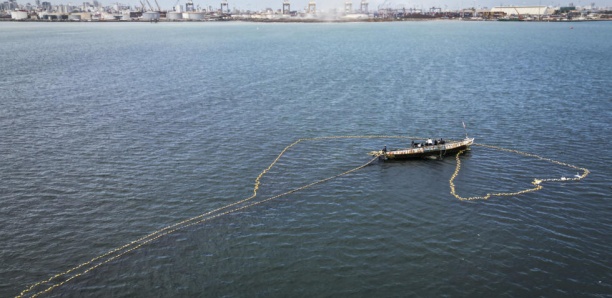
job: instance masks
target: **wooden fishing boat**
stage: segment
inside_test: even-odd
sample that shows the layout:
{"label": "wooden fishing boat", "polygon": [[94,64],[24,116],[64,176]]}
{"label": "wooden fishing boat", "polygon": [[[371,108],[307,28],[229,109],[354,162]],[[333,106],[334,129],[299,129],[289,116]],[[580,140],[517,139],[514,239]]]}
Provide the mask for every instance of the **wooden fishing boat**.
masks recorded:
{"label": "wooden fishing boat", "polygon": [[436,140],[429,139],[427,140],[419,140],[415,141],[413,140],[410,148],[387,150],[386,145],[383,150],[375,151],[368,153],[373,156],[378,156],[384,160],[399,160],[425,158],[441,158],[446,155],[456,153],[462,150],[467,149],[473,144],[475,138],[468,138],[466,135],[466,138],[462,140],[446,141],[442,139]]}

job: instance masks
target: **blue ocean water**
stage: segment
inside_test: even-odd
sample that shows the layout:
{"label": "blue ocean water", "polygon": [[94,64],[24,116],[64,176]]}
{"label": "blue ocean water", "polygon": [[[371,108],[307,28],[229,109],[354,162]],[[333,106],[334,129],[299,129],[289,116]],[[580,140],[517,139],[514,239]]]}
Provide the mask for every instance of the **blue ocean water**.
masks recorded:
{"label": "blue ocean water", "polygon": [[[324,24],[190,23],[5,23],[0,24],[0,137],[0,297],[15,296],[37,283],[26,295],[151,297],[184,296],[218,297],[407,296],[609,296],[612,292],[612,221],[609,138],[612,134],[612,23],[419,22]],[[254,181],[288,145],[299,139],[335,136],[426,136],[462,139],[464,121],[475,142],[515,149],[588,169],[592,172],[583,181],[545,184],[542,190],[518,196],[494,197],[485,201],[460,202],[450,194],[449,180],[455,169],[455,159],[378,163],[313,187],[189,226],[138,246],[130,243],[164,228],[252,196]],[[360,166],[369,161],[368,151],[406,146],[410,140],[393,138],[309,139],[290,148],[262,179],[256,202]],[[461,172],[455,181],[459,195],[472,196],[529,189],[534,178],[572,177],[576,170],[537,159],[476,146],[462,160]],[[127,244],[119,253],[104,255]]]}

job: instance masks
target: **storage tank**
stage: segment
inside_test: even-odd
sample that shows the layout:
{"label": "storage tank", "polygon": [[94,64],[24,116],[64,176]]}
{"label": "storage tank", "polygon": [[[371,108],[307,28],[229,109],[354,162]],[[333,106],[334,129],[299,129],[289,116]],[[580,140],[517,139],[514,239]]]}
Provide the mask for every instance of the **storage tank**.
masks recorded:
{"label": "storage tank", "polygon": [[187,13],[189,21],[190,20],[203,20],[205,17],[205,13],[201,12],[190,12],[188,13]]}
{"label": "storage tank", "polygon": [[169,20],[182,20],[183,18],[183,13],[179,12],[168,12],[166,17],[168,21]]}
{"label": "storage tank", "polygon": [[142,20],[147,21],[159,20],[160,18],[160,14],[159,12],[149,11],[148,12],[144,12],[142,15]]}

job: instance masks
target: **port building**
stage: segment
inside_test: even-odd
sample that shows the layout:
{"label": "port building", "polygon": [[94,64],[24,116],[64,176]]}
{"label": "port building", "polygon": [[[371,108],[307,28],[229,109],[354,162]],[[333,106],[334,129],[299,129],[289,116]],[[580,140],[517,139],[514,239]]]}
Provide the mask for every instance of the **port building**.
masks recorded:
{"label": "port building", "polygon": [[512,16],[512,15],[520,17],[523,16],[538,16],[551,15],[554,13],[554,9],[546,6],[499,6],[491,8],[490,13],[492,14],[508,16]]}
{"label": "port building", "polygon": [[23,10],[18,10],[14,11],[11,11],[11,18],[14,20],[24,20],[28,18],[28,12]]}

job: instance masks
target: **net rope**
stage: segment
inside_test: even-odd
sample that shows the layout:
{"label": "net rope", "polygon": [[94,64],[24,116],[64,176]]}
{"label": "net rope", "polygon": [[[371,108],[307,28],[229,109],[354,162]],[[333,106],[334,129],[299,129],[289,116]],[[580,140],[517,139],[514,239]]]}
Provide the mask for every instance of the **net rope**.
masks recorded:
{"label": "net rope", "polygon": [[[418,137],[402,136],[373,135],[371,136],[335,136],[308,138],[299,139],[284,148],[276,157],[269,166],[256,177],[252,195],[246,198],[180,222],[167,226],[89,260],[60,273],[56,274],[45,280],[40,281],[31,285],[22,291],[17,297],[35,297],[46,294],[63,285],[100,267],[118,259],[154,241],[183,229],[196,225],[270,201],[352,173],[362,169],[378,160],[378,155],[361,165],[341,173],[310,183],[262,200],[254,201],[257,196],[262,179],[290,149],[302,142],[309,141],[318,141],[340,139],[423,139]],[[495,196],[515,196],[542,189],[542,183],[548,182],[571,181],[578,181],[583,179],[590,173],[587,169],[535,155],[511,149],[476,143],[472,145],[486,148],[509,152],[546,161],[560,165],[583,171],[583,174],[575,178],[561,178],[535,179],[532,183],[535,187],[514,192],[498,193],[488,193],[484,196],[462,197],[456,193],[454,181],[459,174],[461,167],[460,155],[466,150],[459,151],[455,156],[456,162],[456,168],[449,181],[451,193],[454,197],[462,201],[473,200],[485,200]]]}

